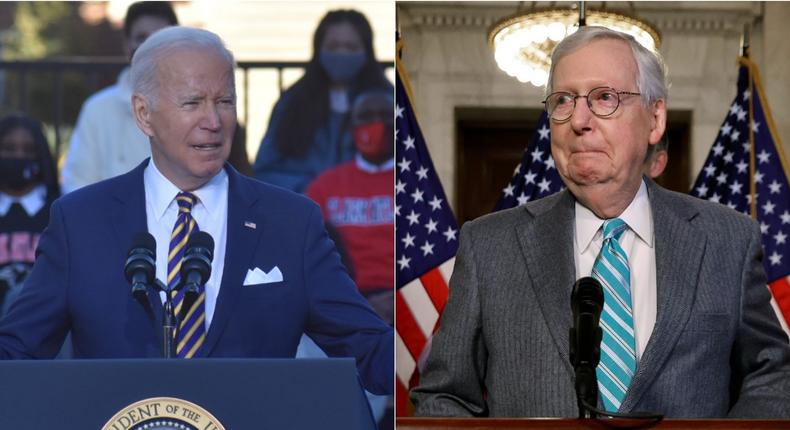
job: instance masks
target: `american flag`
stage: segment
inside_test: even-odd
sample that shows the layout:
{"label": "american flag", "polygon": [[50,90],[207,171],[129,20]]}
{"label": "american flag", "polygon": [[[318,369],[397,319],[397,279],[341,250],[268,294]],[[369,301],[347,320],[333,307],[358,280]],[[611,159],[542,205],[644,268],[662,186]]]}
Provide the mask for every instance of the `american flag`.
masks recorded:
{"label": "american flag", "polygon": [[[398,61],[396,81],[396,266],[396,373],[397,377],[396,398],[396,415],[401,416],[406,415],[408,410],[408,390],[417,383],[419,375],[419,364],[435,330],[449,293],[447,282],[450,277],[457,248],[458,227],[435,170],[413,111],[408,83],[402,64]],[[398,41],[398,52],[402,49]]]}
{"label": "american flag", "polygon": [[529,144],[525,150],[521,161],[514,170],[510,183],[502,190],[502,194],[494,210],[500,210],[522,205],[528,202],[556,193],[564,188],[563,184],[555,166],[551,153],[550,140],[550,130],[547,113],[544,111],[541,115],[535,132]]}
{"label": "american flag", "polygon": [[760,225],[763,249],[765,253],[764,266],[773,296],[786,322],[790,322],[790,230],[790,190],[788,184],[788,164],[783,152],[764,94],[756,65],[746,58],[741,57],[737,93],[703,167],[691,191],[694,196],[723,204],[756,219]]}

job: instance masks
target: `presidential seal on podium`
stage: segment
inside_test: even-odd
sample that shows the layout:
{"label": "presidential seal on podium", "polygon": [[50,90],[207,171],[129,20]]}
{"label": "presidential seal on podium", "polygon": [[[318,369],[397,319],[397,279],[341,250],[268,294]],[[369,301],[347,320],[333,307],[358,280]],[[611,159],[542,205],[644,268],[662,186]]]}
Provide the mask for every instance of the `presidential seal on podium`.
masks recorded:
{"label": "presidential seal on podium", "polygon": [[103,426],[101,430],[225,430],[221,423],[212,415],[200,406],[182,399],[167,397],[157,397],[142,400],[129,405],[117,413]]}

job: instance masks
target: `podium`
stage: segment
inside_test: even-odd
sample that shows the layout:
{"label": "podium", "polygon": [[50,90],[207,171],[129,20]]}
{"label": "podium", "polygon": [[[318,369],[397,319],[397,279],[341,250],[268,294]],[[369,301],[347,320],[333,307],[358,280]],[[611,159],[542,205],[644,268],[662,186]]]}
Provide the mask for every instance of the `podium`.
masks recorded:
{"label": "podium", "polygon": [[[424,418],[404,417],[396,419],[396,429],[401,430],[441,430],[464,429],[486,430],[491,429],[541,429],[564,430],[578,429],[599,430],[625,428],[633,428],[638,422],[634,420],[622,420],[614,421],[608,426],[605,421],[598,421],[590,419],[519,418]],[[682,430],[716,429],[723,430],[731,429],[756,430],[790,429],[790,420],[740,420],[718,419],[699,419],[677,420],[672,419],[662,421],[652,426],[640,427],[645,428]],[[631,427],[624,426],[631,423]]]}
{"label": "podium", "polygon": [[[325,428],[375,430],[376,426],[358,379],[354,359],[216,359],[181,360],[146,359],[78,360],[24,360],[0,362],[0,428],[17,430],[62,429],[100,430],[114,417],[114,423],[106,428],[113,430],[135,430],[148,423],[150,428],[194,428],[198,430],[291,429],[308,429]],[[185,427],[153,427],[153,412],[165,414],[165,407],[181,419],[176,423]],[[146,399],[164,398],[184,400],[200,408],[180,408],[170,403],[154,400],[141,407],[129,409],[130,405]]]}

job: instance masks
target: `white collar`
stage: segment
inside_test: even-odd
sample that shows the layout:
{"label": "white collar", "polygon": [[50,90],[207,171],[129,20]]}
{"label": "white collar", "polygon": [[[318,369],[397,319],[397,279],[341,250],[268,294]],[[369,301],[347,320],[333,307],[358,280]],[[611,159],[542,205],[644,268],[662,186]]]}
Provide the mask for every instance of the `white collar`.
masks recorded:
{"label": "white collar", "polygon": [[5,216],[13,203],[19,203],[25,210],[30,217],[31,217],[38,213],[46,203],[47,192],[45,184],[40,184],[23,196],[19,197],[14,197],[4,193],[0,192],[0,216]]}
{"label": "white collar", "polygon": [[356,166],[361,170],[370,173],[376,173],[394,169],[395,164],[394,162],[394,158],[391,158],[383,163],[378,165],[369,162],[364,159],[360,154],[356,154],[355,159]]}
{"label": "white collar", "polygon": [[[634,198],[627,208],[617,217],[625,222],[628,226],[648,247],[653,247],[653,231],[652,214],[648,195],[645,182],[642,180],[640,187]],[[575,224],[576,230],[575,236],[578,252],[584,252],[590,245],[603,224],[604,220],[597,217],[592,211],[576,201],[575,206]]]}
{"label": "white collar", "polygon": [[[181,190],[166,178],[156,166],[152,157],[144,172],[144,179],[146,186],[146,198],[151,204],[154,210],[154,215],[157,221],[161,220],[169,206],[175,202],[175,198]],[[208,182],[196,190],[192,191],[198,198],[196,205],[202,204],[209,216],[213,216],[220,204],[220,200],[227,195],[228,177],[227,173],[224,168]]]}

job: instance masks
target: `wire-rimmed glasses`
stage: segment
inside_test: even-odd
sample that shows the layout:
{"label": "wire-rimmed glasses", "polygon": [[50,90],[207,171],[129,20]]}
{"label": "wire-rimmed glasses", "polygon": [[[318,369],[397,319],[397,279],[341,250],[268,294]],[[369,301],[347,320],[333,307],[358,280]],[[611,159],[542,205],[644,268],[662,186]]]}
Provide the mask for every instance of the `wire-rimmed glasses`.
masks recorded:
{"label": "wire-rimmed glasses", "polygon": [[550,118],[556,121],[567,121],[572,115],[576,105],[576,99],[582,97],[586,98],[588,108],[595,115],[602,118],[610,116],[616,111],[620,104],[620,95],[641,95],[641,93],[624,91],[618,91],[610,87],[598,87],[589,91],[587,95],[576,95],[572,93],[563,91],[555,92],[549,95],[543,102]]}

